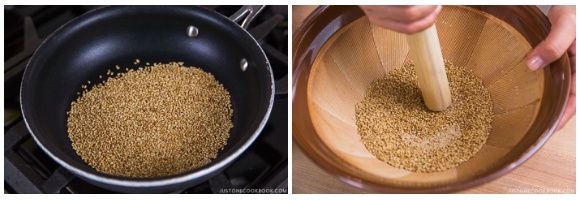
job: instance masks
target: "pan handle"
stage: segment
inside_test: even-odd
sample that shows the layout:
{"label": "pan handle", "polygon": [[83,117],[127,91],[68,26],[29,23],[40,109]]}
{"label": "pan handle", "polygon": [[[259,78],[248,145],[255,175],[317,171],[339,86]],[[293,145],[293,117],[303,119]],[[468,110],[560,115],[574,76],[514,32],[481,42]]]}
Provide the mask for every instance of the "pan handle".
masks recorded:
{"label": "pan handle", "polygon": [[[248,30],[247,29],[249,25],[255,18],[259,13],[263,11],[266,6],[264,5],[244,5],[235,13],[231,16],[230,15],[229,19],[237,23],[241,22],[240,26],[244,29]],[[285,76],[279,80],[275,80],[275,94],[279,95],[283,94],[287,94],[288,76],[287,78],[287,75]],[[247,68],[247,64],[246,62],[246,66]]]}
{"label": "pan handle", "polygon": [[240,26],[244,29],[247,29],[249,25],[261,11],[263,11],[266,6],[264,5],[244,5],[244,6],[231,16],[230,15],[229,19],[237,23],[241,22]]}

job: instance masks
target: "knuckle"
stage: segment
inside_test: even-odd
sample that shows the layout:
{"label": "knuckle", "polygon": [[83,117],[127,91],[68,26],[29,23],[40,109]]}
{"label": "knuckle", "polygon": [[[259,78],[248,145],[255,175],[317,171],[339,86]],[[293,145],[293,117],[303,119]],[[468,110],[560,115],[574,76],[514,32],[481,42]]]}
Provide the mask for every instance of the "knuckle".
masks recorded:
{"label": "knuckle", "polygon": [[571,24],[576,24],[576,15],[571,13],[566,13],[561,16],[561,20],[564,20]]}
{"label": "knuckle", "polygon": [[575,13],[557,12],[552,12],[547,14],[550,21],[551,22],[553,23],[558,21],[562,21],[566,22],[570,24],[576,24],[576,17]]}
{"label": "knuckle", "polygon": [[409,7],[405,8],[404,13],[409,20],[411,21],[415,21],[419,19],[420,19],[420,12],[417,7],[413,6],[411,7]]}
{"label": "knuckle", "polygon": [[542,50],[544,54],[545,57],[546,55],[546,59],[549,59],[550,61],[554,60],[558,58],[562,55],[564,51],[560,50],[563,48],[556,43],[550,42],[546,42],[543,47]]}

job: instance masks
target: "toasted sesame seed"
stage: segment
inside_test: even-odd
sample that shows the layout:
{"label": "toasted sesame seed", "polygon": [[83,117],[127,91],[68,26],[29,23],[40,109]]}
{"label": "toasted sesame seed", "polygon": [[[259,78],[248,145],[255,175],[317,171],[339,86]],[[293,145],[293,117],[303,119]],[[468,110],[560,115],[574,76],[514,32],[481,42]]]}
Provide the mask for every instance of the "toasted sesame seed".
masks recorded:
{"label": "toasted sesame seed", "polygon": [[218,151],[224,148],[229,137],[229,132],[233,125],[232,119],[233,113],[231,106],[229,92],[209,73],[195,67],[185,67],[180,63],[173,62],[141,68],[118,74],[114,77],[108,77],[107,81],[94,85],[89,91],[84,84],[82,95],[72,102],[67,121],[68,134],[74,150],[86,163],[101,172],[118,176],[139,178],[168,176],[191,170],[207,164],[217,157]]}
{"label": "toasted sesame seed", "polygon": [[361,136],[361,140],[369,152],[379,159],[394,167],[414,172],[425,173],[438,172],[453,168],[473,157],[484,145],[491,130],[492,112],[492,100],[488,90],[484,87],[483,82],[470,71],[464,68],[455,66],[450,62],[446,60],[445,65],[450,87],[452,99],[452,104],[447,110],[439,112],[430,111],[424,104],[417,80],[413,64],[409,63],[402,67],[394,70],[381,79],[374,81],[367,89],[363,101],[359,102],[355,108],[357,129]]}

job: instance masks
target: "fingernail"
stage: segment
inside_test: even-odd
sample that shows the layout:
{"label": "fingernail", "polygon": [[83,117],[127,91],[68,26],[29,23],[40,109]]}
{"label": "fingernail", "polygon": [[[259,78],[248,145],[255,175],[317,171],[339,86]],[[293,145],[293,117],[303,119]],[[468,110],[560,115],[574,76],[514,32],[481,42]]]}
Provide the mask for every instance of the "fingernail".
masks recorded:
{"label": "fingernail", "polygon": [[544,61],[538,56],[534,56],[530,59],[529,59],[527,64],[530,70],[534,71],[540,68],[544,65]]}

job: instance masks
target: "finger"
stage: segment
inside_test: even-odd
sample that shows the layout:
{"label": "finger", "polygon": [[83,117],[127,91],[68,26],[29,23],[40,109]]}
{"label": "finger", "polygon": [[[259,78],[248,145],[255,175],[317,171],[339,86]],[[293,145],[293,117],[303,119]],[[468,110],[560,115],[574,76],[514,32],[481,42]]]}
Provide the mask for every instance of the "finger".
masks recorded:
{"label": "finger", "polygon": [[438,15],[442,9],[442,7],[438,6],[436,10],[428,16],[425,18],[415,22],[411,23],[397,22],[395,21],[381,20],[370,18],[369,17],[369,21],[373,24],[386,28],[399,32],[407,34],[411,34],[424,30],[434,24],[436,20]]}
{"label": "finger", "polygon": [[564,14],[558,13],[558,15],[552,15],[550,19],[552,26],[551,30],[546,39],[537,46],[532,52],[529,57],[528,62],[528,67],[532,70],[536,70],[541,68],[556,60],[564,54],[564,53],[570,46],[574,40],[576,35],[575,32],[575,14],[571,14],[565,13]]}
{"label": "finger", "polygon": [[400,22],[409,23],[413,22],[418,21],[425,18],[430,15],[437,10],[437,9],[442,6],[432,5],[428,5],[430,6],[398,6],[390,7],[389,12],[384,13],[389,15],[390,20]]}
{"label": "finger", "polygon": [[442,6],[438,6],[435,11],[423,19],[416,21],[412,23],[407,26],[405,31],[408,33],[416,33],[424,30],[428,28],[433,25],[436,21],[438,15],[441,11],[442,10]]}

